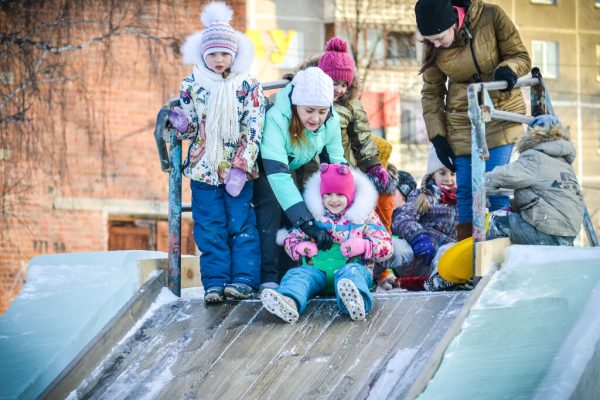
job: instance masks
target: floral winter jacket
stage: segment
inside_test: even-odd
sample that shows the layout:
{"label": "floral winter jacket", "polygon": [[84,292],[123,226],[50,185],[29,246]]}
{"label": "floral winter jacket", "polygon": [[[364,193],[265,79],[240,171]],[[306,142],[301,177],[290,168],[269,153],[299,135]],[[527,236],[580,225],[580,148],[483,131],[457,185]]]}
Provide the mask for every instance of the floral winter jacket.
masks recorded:
{"label": "floral winter jacket", "polygon": [[[373,185],[365,175],[354,168],[353,173],[356,189],[355,199],[352,205],[341,215],[333,215],[324,208],[320,192],[320,174],[316,173],[307,182],[304,196],[306,204],[313,215],[317,226],[326,230],[332,235],[334,243],[341,243],[352,238],[362,238],[369,241],[366,251],[362,257],[362,262],[368,267],[372,267],[372,263],[386,260],[393,255],[393,250],[391,237],[374,211],[378,195]],[[294,228],[288,233],[283,242],[287,254],[293,258],[295,246],[300,242],[312,240],[298,228]]]}
{"label": "floral winter jacket", "polygon": [[263,131],[265,112],[265,102],[262,88],[258,80],[249,74],[231,74],[227,79],[233,79],[236,90],[237,104],[237,114],[241,136],[237,143],[229,142],[223,142],[225,157],[217,169],[210,168],[203,159],[206,145],[205,126],[210,96],[210,89],[202,85],[200,81],[223,79],[221,76],[203,67],[196,65],[192,74],[184,78],[181,84],[180,97],[181,106],[188,116],[189,127],[187,131],[178,135],[179,139],[192,139],[184,166],[184,175],[191,179],[213,185],[223,184],[232,168],[238,168],[247,172],[249,179],[255,179],[258,175],[258,167],[256,163]]}
{"label": "floral winter jacket", "polygon": [[[400,238],[405,240],[410,244],[418,235],[425,234],[429,236],[433,239],[436,250],[441,246],[447,243],[455,242],[457,238],[456,228],[457,220],[457,210],[455,205],[448,205],[441,202],[432,189],[433,179],[429,178],[426,182],[425,189],[421,188],[411,192],[405,205],[395,210],[392,217],[392,233]],[[425,193],[429,202],[433,207],[425,214],[420,216],[414,205],[421,193]]]}

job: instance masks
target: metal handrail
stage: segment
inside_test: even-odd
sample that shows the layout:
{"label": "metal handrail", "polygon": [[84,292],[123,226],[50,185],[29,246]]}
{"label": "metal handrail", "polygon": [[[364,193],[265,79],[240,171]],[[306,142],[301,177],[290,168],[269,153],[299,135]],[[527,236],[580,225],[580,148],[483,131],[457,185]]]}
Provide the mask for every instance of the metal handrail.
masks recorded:
{"label": "metal handrail", "polygon": [[[168,122],[169,112],[175,107],[180,107],[180,98],[172,98],[158,112],[154,135],[157,146],[161,170],[169,173],[169,203],[168,224],[169,228],[168,251],[169,266],[168,271],[168,287],[176,296],[181,296],[181,212],[188,212],[192,210],[190,204],[182,204],[181,200],[182,176],[182,142],[177,136],[175,131]],[[289,84],[288,79],[262,83],[263,90],[272,90],[281,88]],[[166,137],[168,137],[169,145],[167,148]]]}
{"label": "metal handrail", "polygon": [[[495,109],[487,91],[507,89],[507,81],[496,81],[470,84],[467,89],[468,103],[468,115],[471,122],[471,156],[472,178],[473,215],[473,278],[476,273],[475,253],[476,243],[485,240],[486,195],[484,182],[485,162],[489,157],[489,152],[487,146],[485,130],[485,124],[493,120],[501,120],[527,124],[536,116],[542,114],[555,114],[549,95],[541,74],[538,68],[532,68],[532,78],[523,77],[517,80],[515,88],[531,86],[531,103],[532,117],[512,112],[508,112]],[[588,211],[585,206],[583,225],[591,245],[595,247],[600,245]]]}

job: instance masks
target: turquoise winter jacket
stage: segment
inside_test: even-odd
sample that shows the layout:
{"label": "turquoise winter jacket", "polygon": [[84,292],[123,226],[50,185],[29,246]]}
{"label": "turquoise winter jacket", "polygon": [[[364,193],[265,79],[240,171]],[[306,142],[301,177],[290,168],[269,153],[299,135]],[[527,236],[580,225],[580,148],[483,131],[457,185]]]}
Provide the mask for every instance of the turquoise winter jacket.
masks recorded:
{"label": "turquoise winter jacket", "polygon": [[310,161],[317,155],[323,156],[331,163],[346,163],[342,144],[339,117],[332,109],[324,124],[315,132],[303,130],[309,140],[300,146],[293,144],[290,138],[289,127],[292,115],[292,106],[290,98],[294,85],[290,83],[278,93],[273,107],[267,112],[260,150],[264,168],[271,187],[278,201],[290,222],[297,226],[313,219],[305,204],[301,195],[293,180],[290,171],[298,169]]}

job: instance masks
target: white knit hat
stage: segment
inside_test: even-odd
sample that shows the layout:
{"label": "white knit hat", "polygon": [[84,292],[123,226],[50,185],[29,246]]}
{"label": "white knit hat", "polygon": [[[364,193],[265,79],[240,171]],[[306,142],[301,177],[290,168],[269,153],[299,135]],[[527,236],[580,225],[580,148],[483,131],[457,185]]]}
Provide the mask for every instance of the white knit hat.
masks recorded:
{"label": "white knit hat", "polygon": [[437,156],[435,149],[432,145],[429,151],[427,165],[426,174],[424,175],[428,176],[432,174],[439,169],[445,167],[445,165],[441,162]]}
{"label": "white knit hat", "polygon": [[310,67],[297,73],[292,81],[294,86],[291,97],[292,104],[302,106],[330,107],[333,103],[333,94],[334,92],[332,79],[318,67]]}

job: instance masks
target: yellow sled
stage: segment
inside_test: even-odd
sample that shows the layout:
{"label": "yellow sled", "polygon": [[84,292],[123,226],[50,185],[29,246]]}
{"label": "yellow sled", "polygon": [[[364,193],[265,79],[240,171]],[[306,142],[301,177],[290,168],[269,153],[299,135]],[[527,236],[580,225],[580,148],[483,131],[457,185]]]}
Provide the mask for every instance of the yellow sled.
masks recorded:
{"label": "yellow sled", "polygon": [[[457,243],[444,252],[440,258],[438,265],[438,272],[442,278],[450,282],[460,284],[468,282],[472,278],[473,272],[473,241],[471,236]],[[489,221],[492,213],[488,213],[485,220],[485,230],[487,234],[489,227]]]}
{"label": "yellow sled", "polygon": [[469,237],[456,243],[441,255],[438,265],[438,272],[442,278],[450,282],[460,284],[468,282],[472,278],[473,258],[473,244],[472,237]]}

